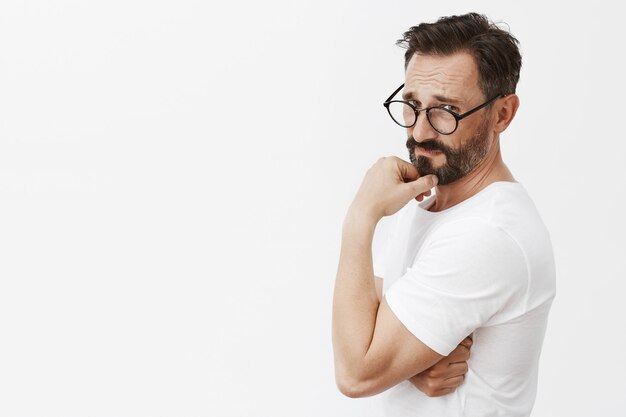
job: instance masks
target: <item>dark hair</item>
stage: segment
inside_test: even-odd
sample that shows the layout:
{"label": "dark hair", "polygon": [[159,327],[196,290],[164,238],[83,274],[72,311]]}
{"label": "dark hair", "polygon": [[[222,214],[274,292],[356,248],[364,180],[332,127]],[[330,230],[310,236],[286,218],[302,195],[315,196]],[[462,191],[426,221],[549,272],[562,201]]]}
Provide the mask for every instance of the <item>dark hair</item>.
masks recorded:
{"label": "dark hair", "polygon": [[405,69],[415,53],[430,55],[450,55],[457,52],[466,51],[474,57],[479,73],[479,86],[486,99],[502,94],[514,93],[519,79],[521,64],[521,56],[518,46],[519,42],[515,37],[488,20],[486,16],[475,13],[469,13],[464,15],[443,17],[439,19],[434,23],[423,23],[413,27],[403,34],[403,39],[397,40],[397,45],[406,48],[405,59]]}

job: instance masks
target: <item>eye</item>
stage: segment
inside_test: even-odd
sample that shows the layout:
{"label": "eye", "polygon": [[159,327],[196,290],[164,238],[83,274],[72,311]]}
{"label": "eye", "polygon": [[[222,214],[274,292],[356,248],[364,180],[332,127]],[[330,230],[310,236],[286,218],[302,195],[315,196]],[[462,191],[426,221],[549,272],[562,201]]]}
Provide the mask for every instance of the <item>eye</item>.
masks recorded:
{"label": "eye", "polygon": [[440,108],[448,110],[453,112],[458,113],[459,109],[457,107],[450,105],[441,105]]}

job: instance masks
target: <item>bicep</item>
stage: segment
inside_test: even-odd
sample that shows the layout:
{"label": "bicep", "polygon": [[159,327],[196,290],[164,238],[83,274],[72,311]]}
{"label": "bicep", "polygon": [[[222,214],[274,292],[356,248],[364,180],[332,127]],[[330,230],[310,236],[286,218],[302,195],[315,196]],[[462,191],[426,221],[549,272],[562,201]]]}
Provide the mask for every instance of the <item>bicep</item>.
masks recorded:
{"label": "bicep", "polygon": [[441,354],[447,355],[466,337],[478,328],[505,321],[507,317],[513,317],[522,311],[527,287],[527,268],[525,258],[518,245],[507,233],[480,220],[467,223],[456,222],[441,228],[436,236],[424,247],[414,263],[385,293],[385,297],[402,323],[425,343]]}
{"label": "bicep", "polygon": [[395,315],[387,303],[386,299],[383,298],[378,310],[373,337],[365,357],[364,369],[361,390],[363,396],[373,395],[382,392],[419,373],[433,365],[443,357],[423,343],[406,328]]}

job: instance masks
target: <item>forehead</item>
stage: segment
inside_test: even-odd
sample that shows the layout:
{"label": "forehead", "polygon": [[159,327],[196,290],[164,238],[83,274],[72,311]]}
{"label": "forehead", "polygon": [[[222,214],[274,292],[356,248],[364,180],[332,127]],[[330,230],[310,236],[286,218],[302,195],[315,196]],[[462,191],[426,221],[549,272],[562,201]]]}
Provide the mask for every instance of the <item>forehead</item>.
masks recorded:
{"label": "forehead", "polygon": [[454,54],[446,56],[414,54],[406,67],[404,94],[423,101],[430,99],[434,96],[442,96],[465,102],[481,96],[478,84],[478,71],[473,57],[468,52],[459,52]]}

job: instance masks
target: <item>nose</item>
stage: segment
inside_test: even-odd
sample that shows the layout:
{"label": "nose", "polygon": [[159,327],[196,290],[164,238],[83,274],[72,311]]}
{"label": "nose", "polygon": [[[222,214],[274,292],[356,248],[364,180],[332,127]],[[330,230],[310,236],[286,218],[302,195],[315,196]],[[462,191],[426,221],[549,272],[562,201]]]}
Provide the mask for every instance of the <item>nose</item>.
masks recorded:
{"label": "nose", "polygon": [[431,139],[435,139],[438,135],[438,132],[432,127],[430,123],[427,119],[427,115],[425,111],[420,111],[415,124],[408,129],[409,138],[411,136],[418,142],[423,142]]}

